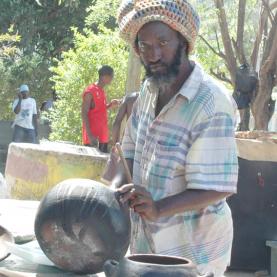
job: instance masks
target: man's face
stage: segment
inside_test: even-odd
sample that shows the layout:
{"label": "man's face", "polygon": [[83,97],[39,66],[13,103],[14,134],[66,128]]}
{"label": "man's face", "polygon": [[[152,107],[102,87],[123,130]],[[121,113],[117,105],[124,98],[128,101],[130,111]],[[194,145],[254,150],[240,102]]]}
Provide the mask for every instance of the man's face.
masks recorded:
{"label": "man's face", "polygon": [[180,37],[176,31],[172,29],[167,25],[161,22],[152,22],[147,24],[142,27],[138,34],[137,49],[140,56],[142,62],[145,68],[147,77],[153,77],[154,80],[159,81],[165,81],[170,82],[170,80],[175,79],[179,71],[179,67],[181,63],[182,58],[184,58],[185,48],[184,43],[181,42]]}
{"label": "man's face", "polygon": [[29,98],[28,97],[28,91],[24,91],[22,92],[21,93],[23,99]]}
{"label": "man's face", "polygon": [[105,85],[108,85],[112,83],[113,79],[113,75],[106,75],[102,76],[102,79]]}

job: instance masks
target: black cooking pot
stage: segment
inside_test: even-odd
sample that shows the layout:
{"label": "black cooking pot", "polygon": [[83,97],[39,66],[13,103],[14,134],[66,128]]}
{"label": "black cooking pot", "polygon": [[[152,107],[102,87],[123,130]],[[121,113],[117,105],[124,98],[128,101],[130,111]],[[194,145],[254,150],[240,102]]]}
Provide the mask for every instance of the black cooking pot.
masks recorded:
{"label": "black cooking pot", "polygon": [[35,231],[37,239],[42,249],[48,258],[59,268],[76,273],[93,274],[102,271],[105,261],[112,259],[119,260],[125,256],[130,242],[130,225],[129,212],[127,207],[123,207],[116,199],[115,192],[104,185],[95,181],[84,179],[71,179],[63,182],[54,187],[43,199],[39,207],[35,222]]}

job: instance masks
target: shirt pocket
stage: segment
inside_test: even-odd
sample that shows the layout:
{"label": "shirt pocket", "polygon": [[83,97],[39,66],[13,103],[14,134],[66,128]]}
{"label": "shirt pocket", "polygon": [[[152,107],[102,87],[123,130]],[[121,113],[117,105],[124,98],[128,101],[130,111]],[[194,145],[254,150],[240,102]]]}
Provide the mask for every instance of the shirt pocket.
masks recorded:
{"label": "shirt pocket", "polygon": [[149,185],[150,191],[154,197],[154,199],[158,199],[174,194],[181,189],[177,189],[175,184],[180,183],[184,187],[184,172],[185,156],[182,149],[179,145],[166,144],[158,142],[155,146],[154,152],[149,157],[148,165],[145,169],[145,174],[147,181]]}
{"label": "shirt pocket", "polygon": [[184,169],[186,154],[183,150],[181,146],[178,145],[166,144],[159,142],[158,142],[155,149],[155,163],[160,169],[163,173],[167,173],[171,180],[179,170]]}

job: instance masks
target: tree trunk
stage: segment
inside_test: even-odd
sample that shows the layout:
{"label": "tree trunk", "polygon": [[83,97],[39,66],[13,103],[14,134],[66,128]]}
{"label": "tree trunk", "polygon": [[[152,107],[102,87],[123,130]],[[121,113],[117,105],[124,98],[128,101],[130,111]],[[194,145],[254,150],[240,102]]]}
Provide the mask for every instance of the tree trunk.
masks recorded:
{"label": "tree trunk", "polygon": [[126,86],[126,94],[134,92],[139,91],[141,83],[141,64],[139,59],[132,48],[131,47],[130,51],[128,63],[128,68]]}
{"label": "tree trunk", "polygon": [[232,45],[232,41],[230,35],[226,14],[224,6],[224,1],[222,0],[214,0],[215,5],[217,9],[217,14],[220,28],[222,37],[222,40],[224,47],[226,58],[225,62],[228,69],[230,73],[233,86],[235,85],[236,74],[236,70],[237,66],[235,55]]}
{"label": "tree trunk", "polygon": [[239,3],[238,17],[237,30],[237,37],[236,46],[238,57],[240,64],[244,64],[248,62],[247,61],[244,50],[244,34],[245,22],[246,4],[246,0],[240,0]]}
{"label": "tree trunk", "polygon": [[[276,23],[274,23],[271,28],[268,34],[267,39],[265,43],[262,64],[260,71],[259,89],[257,94],[252,105],[252,110],[255,121],[255,129],[260,130],[268,130],[268,124],[273,113],[274,112],[275,104],[271,97],[273,89],[275,85],[276,77],[275,75],[277,70],[277,28]],[[277,22],[277,13],[276,11],[273,21]]]}
{"label": "tree trunk", "polygon": [[260,76],[258,93],[257,94],[252,104],[252,111],[255,121],[255,129],[258,130],[268,130],[268,124],[274,112],[275,105],[275,101],[273,101],[271,97],[274,86],[274,80],[273,76],[265,72],[261,72]]}

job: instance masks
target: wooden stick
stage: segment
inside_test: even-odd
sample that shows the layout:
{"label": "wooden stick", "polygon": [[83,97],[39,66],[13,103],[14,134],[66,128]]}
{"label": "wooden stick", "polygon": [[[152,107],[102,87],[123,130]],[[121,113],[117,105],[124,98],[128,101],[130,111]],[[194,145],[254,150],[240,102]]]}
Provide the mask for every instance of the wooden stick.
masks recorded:
{"label": "wooden stick", "polygon": [[116,143],[116,148],[120,157],[120,159],[123,164],[125,173],[128,183],[132,183],[133,182],[132,180],[132,176],[129,169],[127,162],[123,154],[123,153],[120,143]]}
{"label": "wooden stick", "polygon": [[[116,148],[118,152],[120,158],[123,164],[124,168],[124,169],[128,183],[132,183],[133,182],[131,173],[130,172],[128,165],[123,153],[120,143],[116,143]],[[141,219],[142,225],[146,239],[147,239],[152,253],[155,253],[154,243],[152,237],[151,233],[148,229],[147,225],[145,221],[142,217],[140,217]]]}

